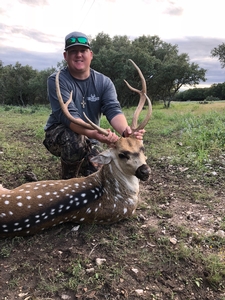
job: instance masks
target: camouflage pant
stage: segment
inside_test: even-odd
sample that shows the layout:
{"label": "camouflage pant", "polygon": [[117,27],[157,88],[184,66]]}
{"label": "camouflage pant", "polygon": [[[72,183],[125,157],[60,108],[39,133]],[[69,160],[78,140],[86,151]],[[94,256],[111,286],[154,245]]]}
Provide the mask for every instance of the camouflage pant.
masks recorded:
{"label": "camouflage pant", "polygon": [[62,124],[56,126],[51,126],[53,127],[46,131],[45,138],[43,143],[49,152],[55,156],[60,157],[65,163],[72,164],[76,162],[89,157],[89,156],[93,156],[100,152],[101,150],[99,143],[94,145],[90,142],[90,140],[83,135],[77,134],[67,127]]}

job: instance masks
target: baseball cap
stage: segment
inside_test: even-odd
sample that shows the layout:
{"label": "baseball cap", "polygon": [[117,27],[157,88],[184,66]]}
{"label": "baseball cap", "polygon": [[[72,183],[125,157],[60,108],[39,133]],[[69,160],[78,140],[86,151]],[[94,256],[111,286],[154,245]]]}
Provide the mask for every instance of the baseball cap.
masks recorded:
{"label": "baseball cap", "polygon": [[89,48],[90,50],[90,45],[88,39],[88,38],[84,33],[78,32],[70,32],[65,38],[65,50],[73,46],[79,46],[81,45]]}

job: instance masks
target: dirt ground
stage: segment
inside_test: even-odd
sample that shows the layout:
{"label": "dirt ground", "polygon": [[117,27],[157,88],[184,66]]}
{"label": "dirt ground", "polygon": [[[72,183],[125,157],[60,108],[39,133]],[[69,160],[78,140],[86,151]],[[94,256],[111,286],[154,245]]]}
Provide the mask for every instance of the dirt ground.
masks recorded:
{"label": "dirt ground", "polygon": [[[225,200],[224,188],[225,174],[223,167],[225,158],[221,156],[221,161],[211,170],[203,176],[197,176],[193,170],[172,166],[167,159],[151,163],[152,174],[148,182],[140,184],[140,204],[133,218],[108,226],[95,225],[91,226],[83,225],[79,227],[74,224],[64,224],[30,237],[0,240],[0,299],[8,300],[19,299],[23,300],[46,299],[83,299],[113,300],[120,299],[165,299],[190,300],[194,299],[209,300],[213,299],[220,300],[225,299],[225,279],[222,275],[221,280],[212,279],[212,269],[209,269],[208,261],[204,262],[204,255],[217,254],[225,264],[224,230]],[[25,179],[25,173],[11,175],[6,180],[9,186],[18,186],[22,175]],[[59,166],[50,174],[53,178],[58,176]],[[43,168],[49,169],[49,160]]]}

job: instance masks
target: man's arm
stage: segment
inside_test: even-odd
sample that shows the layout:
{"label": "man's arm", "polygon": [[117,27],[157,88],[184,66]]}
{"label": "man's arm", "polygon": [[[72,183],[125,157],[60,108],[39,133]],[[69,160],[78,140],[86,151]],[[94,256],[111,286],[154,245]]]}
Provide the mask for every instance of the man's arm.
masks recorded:
{"label": "man's arm", "polygon": [[[130,136],[132,134],[132,130],[128,124],[126,118],[123,114],[118,114],[111,120],[111,124],[112,126],[121,136],[126,137]],[[133,133],[136,138],[141,140],[143,139],[143,135],[145,132],[145,130],[143,129],[138,131],[137,131]]]}
{"label": "man's arm", "polygon": [[81,135],[84,135],[91,139],[95,139],[102,143],[110,144],[115,143],[118,139],[119,137],[109,129],[107,130],[109,134],[106,136],[100,133],[96,130],[87,129],[83,127],[73,123],[70,123],[70,129],[77,133]]}

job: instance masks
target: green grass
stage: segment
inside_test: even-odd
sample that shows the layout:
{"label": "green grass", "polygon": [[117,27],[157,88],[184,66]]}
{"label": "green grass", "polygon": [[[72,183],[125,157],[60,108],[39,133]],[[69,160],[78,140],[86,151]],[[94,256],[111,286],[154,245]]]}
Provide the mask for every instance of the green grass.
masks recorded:
{"label": "green grass", "polygon": [[[197,234],[187,226],[168,222],[176,215],[170,208],[174,198],[179,200],[180,207],[187,201],[197,209],[204,208],[213,216],[215,207],[219,204],[217,186],[224,192],[225,146],[225,102],[212,103],[204,105],[189,103],[172,103],[171,109],[164,109],[161,104],[154,105],[152,116],[146,128],[144,143],[149,165],[153,168],[153,179],[141,193],[145,201],[139,204],[137,216],[114,226],[81,226],[78,233],[71,233],[67,226],[32,237],[0,241],[0,253],[1,265],[7,269],[10,265],[7,289],[11,291],[18,291],[25,281],[35,281],[34,286],[39,295],[53,299],[55,295],[61,295],[63,291],[71,291],[80,298],[83,294],[98,297],[99,290],[104,296],[113,286],[119,289],[123,283],[128,285],[122,289],[121,297],[125,297],[131,278],[132,291],[137,288],[149,288],[173,278],[177,285],[174,290],[167,286],[164,297],[154,290],[149,299],[177,299],[179,283],[196,294],[209,288],[215,291],[225,289],[225,238],[212,234]],[[49,107],[40,106],[23,108],[19,107],[0,106],[0,182],[10,188],[26,182],[23,173],[31,169],[39,179],[58,179],[59,160],[48,153],[42,143],[44,136],[44,126],[50,112]],[[211,229],[215,226],[225,231],[225,217],[219,214],[217,224],[209,223]],[[130,124],[134,108],[123,110]],[[96,257],[106,258],[106,263],[100,266],[95,263]],[[110,127],[103,116],[101,126],[105,128]],[[140,270],[136,280],[131,268]],[[174,245],[169,240],[175,236],[178,242]],[[21,262],[14,259],[15,253],[21,258]],[[146,110],[142,110],[141,118],[143,120]],[[87,273],[89,268],[94,268],[93,272]],[[171,193],[167,194],[167,188],[171,188]],[[186,188],[179,191],[185,183]],[[151,224],[152,219],[158,221]],[[33,257],[32,248],[36,255]]]}

